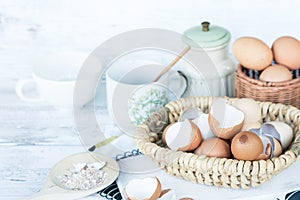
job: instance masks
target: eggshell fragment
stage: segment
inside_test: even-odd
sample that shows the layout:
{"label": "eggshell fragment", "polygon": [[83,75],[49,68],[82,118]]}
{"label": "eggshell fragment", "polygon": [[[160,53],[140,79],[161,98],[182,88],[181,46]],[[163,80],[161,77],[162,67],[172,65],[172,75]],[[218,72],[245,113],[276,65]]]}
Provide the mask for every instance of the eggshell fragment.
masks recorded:
{"label": "eggshell fragment", "polygon": [[229,145],[223,140],[219,138],[210,138],[208,139],[203,141],[201,145],[194,151],[195,154],[200,155],[205,155],[211,157],[228,158],[231,156],[230,149]]}
{"label": "eggshell fragment", "polygon": [[215,99],[211,106],[208,117],[209,125],[212,131],[216,136],[221,138],[224,139],[230,139],[236,134],[241,131],[244,121],[244,116],[243,112],[230,105],[226,103],[225,99],[221,98]]}
{"label": "eggshell fragment", "polygon": [[254,99],[248,98],[242,98],[233,102],[233,106],[243,112],[244,116],[244,123],[247,124],[252,123],[256,123],[260,121],[261,119],[261,110],[259,105]]}
{"label": "eggshell fragment", "polygon": [[292,70],[299,69],[300,67],[300,56],[299,58],[300,52],[300,44],[299,40],[293,37],[289,36],[283,36],[275,40],[272,46],[273,56],[274,54],[274,59],[276,63],[281,64],[286,66],[290,69]]}
{"label": "eggshell fragment", "polygon": [[260,154],[256,160],[265,160],[271,157],[273,157],[274,146],[273,139],[274,138],[262,135],[258,135],[260,138],[263,144],[263,152]]}
{"label": "eggshell fragment", "polygon": [[197,126],[201,132],[202,138],[202,140],[205,140],[209,138],[215,137],[215,136],[211,130],[209,126],[208,119],[208,114],[203,113],[201,116],[196,118],[191,121],[193,121],[196,126],[197,124]]}
{"label": "eggshell fragment", "polygon": [[163,190],[160,196],[161,197],[157,199],[159,200],[177,200],[174,190],[168,189],[167,190]]}
{"label": "eggshell fragment", "polygon": [[191,121],[187,119],[182,122],[177,122],[171,125],[164,130],[162,138],[163,137],[164,139],[166,144],[169,148],[173,150],[186,151],[192,151],[196,149],[200,144],[202,140],[202,136],[200,131],[198,127]]}
{"label": "eggshell fragment", "polygon": [[253,123],[244,123],[244,124],[241,131],[249,131],[251,129],[257,129],[261,128],[262,124],[260,122],[257,122]]}
{"label": "eggshell fragment", "polygon": [[124,192],[125,190],[125,195],[127,196],[129,200],[139,200],[144,199],[153,200],[157,200],[160,196],[162,188],[161,189],[161,184],[158,178],[154,177],[147,177],[149,178],[139,179],[134,179],[130,180],[128,184],[126,186]]}
{"label": "eggshell fragment", "polygon": [[235,57],[243,67],[254,70],[262,70],[271,64],[273,60],[273,54],[270,48],[262,41],[256,38],[252,37],[243,37],[239,38],[234,42],[232,47],[232,51]]}
{"label": "eggshell fragment", "polygon": [[261,81],[272,82],[282,82],[292,80],[292,75],[289,69],[286,67],[282,65],[272,65],[274,66],[270,66],[263,70],[259,77],[259,78]]}
{"label": "eggshell fragment", "polygon": [[[262,125],[262,133],[265,134],[269,134],[278,139],[282,146],[283,150],[287,149],[288,147],[291,143],[293,139],[293,131],[291,127],[287,124],[283,122],[277,121],[270,121],[272,122],[267,122]],[[266,126],[269,125],[273,126],[273,130],[272,127],[270,127]],[[279,134],[279,139],[276,135]],[[274,130],[275,128],[275,132]]]}

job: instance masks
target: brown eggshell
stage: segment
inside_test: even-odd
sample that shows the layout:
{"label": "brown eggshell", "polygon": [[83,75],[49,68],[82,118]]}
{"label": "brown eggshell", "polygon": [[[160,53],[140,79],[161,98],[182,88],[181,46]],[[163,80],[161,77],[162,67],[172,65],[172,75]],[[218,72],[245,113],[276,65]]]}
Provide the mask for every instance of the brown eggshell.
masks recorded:
{"label": "brown eggshell", "polygon": [[[157,185],[155,190],[151,196],[145,199],[150,200],[157,200],[160,196],[162,189],[160,181],[156,176],[155,178],[157,182]],[[128,198],[130,200],[140,200],[135,196],[133,195],[135,194],[129,194],[127,190],[128,185],[129,185],[129,182],[127,186],[126,184],[125,190],[124,188],[124,193],[127,199]],[[143,187],[143,189],[146,189],[144,188],[148,186],[146,185],[136,185],[136,190],[139,190],[139,187]],[[141,181],[147,180],[145,179],[135,179],[141,182],[138,183],[143,184]],[[132,187],[130,192],[134,193],[134,191],[132,191]]]}
{"label": "brown eggshell", "polygon": [[[201,132],[197,125],[190,120],[186,120],[182,122],[177,122],[167,126],[163,132],[162,137],[163,142],[171,149],[175,150],[184,151],[192,151],[196,149],[200,144],[202,140],[202,137]],[[174,134],[172,135],[169,134]]]}
{"label": "brown eggshell", "polygon": [[231,156],[229,144],[223,140],[219,138],[210,138],[208,139],[203,141],[201,145],[194,151],[195,154],[200,155],[205,155],[209,157],[230,158],[229,157]]}
{"label": "brown eggshell", "polygon": [[271,154],[271,144],[269,143],[266,148],[265,153],[260,154],[256,160],[266,160],[270,158]]}
{"label": "brown eggshell", "polygon": [[210,127],[212,131],[216,136],[221,138],[224,139],[230,139],[240,131],[242,130],[244,120],[240,123],[232,127],[228,128],[224,128],[220,127],[220,122],[217,122],[219,121],[215,119],[213,115],[209,114],[208,118]]}
{"label": "brown eggshell", "polygon": [[[279,139],[282,146],[283,150],[286,150],[291,143],[293,139],[294,135],[293,132],[293,128],[292,130],[291,126],[284,122],[280,121],[268,121],[270,122],[266,122],[263,126],[268,125],[272,125],[273,129],[275,129],[276,133],[279,134],[280,138],[277,139]],[[270,129],[269,129],[270,127],[267,130],[270,131],[275,131]]]}
{"label": "brown eggshell", "polygon": [[191,120],[190,122],[192,126],[192,134],[193,134],[190,144],[184,147],[177,149],[180,151],[193,151],[199,146],[202,141],[202,135],[199,128],[198,128],[196,124],[194,124]]}
{"label": "brown eggshell", "polygon": [[254,70],[262,70],[271,64],[273,60],[273,54],[270,48],[262,41],[256,38],[252,37],[241,37],[236,40],[233,44],[232,49],[233,54],[240,64],[246,68]]}
{"label": "brown eggshell", "polygon": [[156,177],[156,179],[158,183],[157,182],[157,187],[154,193],[153,194],[149,199],[150,200],[155,200],[159,198],[162,190],[162,188],[160,180]]}
{"label": "brown eggshell", "polygon": [[298,69],[300,68],[300,44],[299,40],[293,37],[289,36],[283,36],[275,40],[272,46],[273,56],[274,54],[274,59],[276,63],[284,65],[293,70]]}
{"label": "brown eggshell", "polygon": [[262,153],[264,149],[263,144],[259,136],[252,132],[247,131],[243,131],[234,136],[232,140],[231,145],[231,151],[233,155],[236,159],[243,160],[247,160],[251,161],[259,159],[258,158]]}
{"label": "brown eggshell", "polygon": [[243,112],[233,106],[228,104],[224,98],[217,98],[213,100],[211,107],[208,114],[208,122],[211,130],[214,134],[214,135],[223,139],[230,139],[236,134],[241,131],[244,121],[245,117]]}
{"label": "brown eggshell", "polygon": [[161,191],[159,198],[160,198],[172,190],[170,189],[165,189]]}
{"label": "brown eggshell", "polygon": [[263,70],[259,77],[259,78],[261,81],[272,82],[281,82],[288,81],[292,79],[292,75],[289,69],[286,67],[282,65],[272,65],[274,66],[270,66]]}

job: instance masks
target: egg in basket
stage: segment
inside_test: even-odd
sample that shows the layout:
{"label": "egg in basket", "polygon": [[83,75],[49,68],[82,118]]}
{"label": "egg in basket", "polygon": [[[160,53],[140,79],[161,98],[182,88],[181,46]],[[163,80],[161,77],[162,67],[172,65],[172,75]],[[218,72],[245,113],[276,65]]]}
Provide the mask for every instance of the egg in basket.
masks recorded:
{"label": "egg in basket", "polygon": [[[270,179],[275,175],[295,162],[300,151],[299,144],[299,136],[300,112],[296,107],[268,102],[260,102],[248,98],[240,99],[209,97],[191,97],[171,102],[151,116],[145,123],[138,126],[135,132],[135,137],[139,150],[153,159],[155,163],[171,175],[188,180],[193,182],[220,187],[242,188],[244,189],[258,185]],[[198,108],[201,113],[197,118],[189,118],[183,119],[180,117],[186,110]]]}

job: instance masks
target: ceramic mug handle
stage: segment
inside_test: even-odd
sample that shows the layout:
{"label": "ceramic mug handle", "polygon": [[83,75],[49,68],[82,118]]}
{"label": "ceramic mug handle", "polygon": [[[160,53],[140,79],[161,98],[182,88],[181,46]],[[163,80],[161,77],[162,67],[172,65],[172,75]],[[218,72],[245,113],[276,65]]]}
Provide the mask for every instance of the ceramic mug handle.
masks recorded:
{"label": "ceramic mug handle", "polygon": [[29,79],[24,79],[17,82],[16,89],[15,88],[17,96],[21,99],[28,102],[38,102],[42,101],[42,98],[40,96],[36,97],[29,97],[25,95],[27,94],[24,94],[23,90],[26,85],[31,84],[37,84],[36,81],[31,78],[27,78]]}
{"label": "ceramic mug handle", "polygon": [[176,71],[178,72],[174,72],[171,76],[173,77],[170,77],[168,85],[169,85],[169,89],[170,89],[175,93],[177,97],[182,97],[187,90],[188,88],[188,80],[184,73],[180,71]]}
{"label": "ceramic mug handle", "polygon": [[181,93],[180,97],[182,97],[185,93],[187,90],[189,86],[188,79],[185,74],[181,71],[177,71],[182,78],[182,80],[183,80],[185,84],[183,84],[181,89]]}

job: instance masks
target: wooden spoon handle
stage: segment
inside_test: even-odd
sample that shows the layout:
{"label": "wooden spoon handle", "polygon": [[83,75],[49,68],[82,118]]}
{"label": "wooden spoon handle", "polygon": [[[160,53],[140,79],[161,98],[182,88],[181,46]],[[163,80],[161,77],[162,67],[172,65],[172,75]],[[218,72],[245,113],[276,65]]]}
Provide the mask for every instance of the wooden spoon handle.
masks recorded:
{"label": "wooden spoon handle", "polygon": [[162,76],[166,73],[181,59],[191,48],[191,46],[187,46],[172,62],[165,68],[164,69],[153,81],[154,82],[158,81],[161,77]]}

